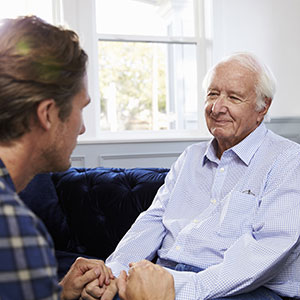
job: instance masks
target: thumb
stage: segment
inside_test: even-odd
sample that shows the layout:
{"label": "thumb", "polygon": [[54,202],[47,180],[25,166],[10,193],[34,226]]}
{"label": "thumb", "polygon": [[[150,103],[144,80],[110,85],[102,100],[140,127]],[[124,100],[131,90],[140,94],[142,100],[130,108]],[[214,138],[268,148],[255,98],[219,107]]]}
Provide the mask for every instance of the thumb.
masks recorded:
{"label": "thumb", "polygon": [[99,276],[101,272],[99,267],[96,267],[86,272],[82,275],[80,279],[81,283],[82,287],[83,286],[99,277]]}
{"label": "thumb", "polygon": [[120,299],[125,299],[126,285],[127,279],[127,275],[125,271],[123,269],[120,274],[117,281],[118,292],[120,297],[122,298]]}

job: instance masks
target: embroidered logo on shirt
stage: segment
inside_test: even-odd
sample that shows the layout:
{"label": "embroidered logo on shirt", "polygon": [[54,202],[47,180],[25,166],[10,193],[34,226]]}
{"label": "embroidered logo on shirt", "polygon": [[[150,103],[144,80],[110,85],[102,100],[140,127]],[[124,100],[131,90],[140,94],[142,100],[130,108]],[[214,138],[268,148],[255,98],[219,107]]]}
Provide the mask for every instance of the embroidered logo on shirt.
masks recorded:
{"label": "embroidered logo on shirt", "polygon": [[246,194],[255,196],[255,194],[249,189],[244,191],[241,193],[246,193]]}

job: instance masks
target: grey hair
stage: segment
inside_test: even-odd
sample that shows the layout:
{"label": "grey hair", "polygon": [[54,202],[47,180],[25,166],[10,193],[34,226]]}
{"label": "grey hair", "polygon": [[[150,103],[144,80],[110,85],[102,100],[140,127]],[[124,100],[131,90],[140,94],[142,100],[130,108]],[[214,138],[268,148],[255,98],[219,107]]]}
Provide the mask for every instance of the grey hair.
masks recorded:
{"label": "grey hair", "polygon": [[219,65],[227,62],[236,61],[242,66],[248,69],[253,73],[257,74],[256,92],[257,98],[256,103],[256,107],[257,111],[262,110],[266,105],[265,98],[273,99],[276,91],[276,80],[272,72],[268,66],[263,63],[254,55],[250,53],[244,52],[241,52],[228,56],[223,59],[209,70],[206,75],[202,83],[203,91],[207,91],[212,79],[216,69]]}

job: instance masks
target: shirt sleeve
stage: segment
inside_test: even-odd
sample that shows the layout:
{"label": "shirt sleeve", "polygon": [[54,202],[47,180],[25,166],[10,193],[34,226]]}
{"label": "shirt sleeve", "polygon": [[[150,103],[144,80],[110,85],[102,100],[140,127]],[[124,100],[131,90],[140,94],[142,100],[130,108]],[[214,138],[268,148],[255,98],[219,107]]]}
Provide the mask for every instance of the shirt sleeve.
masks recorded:
{"label": "shirt sleeve", "polygon": [[52,241],[45,227],[37,217],[22,204],[16,195],[6,194],[0,194],[0,255],[1,259],[0,270],[0,299],[59,299],[61,289],[58,283],[56,272],[56,260],[54,254]]}
{"label": "shirt sleeve", "polygon": [[220,297],[226,297],[231,295],[249,292],[263,285],[272,288],[272,284],[281,286],[274,278],[282,271],[281,268],[290,256],[297,256],[297,250],[299,246],[300,224],[300,166],[297,158],[289,161],[282,162],[267,175],[266,185],[258,207],[251,225],[251,229],[243,235],[224,253],[224,257],[222,263],[214,265],[198,273],[184,272],[169,270],[174,277],[177,300],[190,299],[210,299]]}
{"label": "shirt sleeve", "polygon": [[143,259],[152,260],[160,247],[165,234],[165,227],[163,223],[163,215],[179,171],[180,171],[180,167],[185,156],[185,151],[181,155],[173,165],[166,177],[164,185],[160,187],[154,199],[152,204],[147,211],[141,213],[135,222],[119,243],[115,251],[107,258],[106,263],[112,270],[116,277],[118,276],[121,270],[128,270],[129,263],[139,261]]}

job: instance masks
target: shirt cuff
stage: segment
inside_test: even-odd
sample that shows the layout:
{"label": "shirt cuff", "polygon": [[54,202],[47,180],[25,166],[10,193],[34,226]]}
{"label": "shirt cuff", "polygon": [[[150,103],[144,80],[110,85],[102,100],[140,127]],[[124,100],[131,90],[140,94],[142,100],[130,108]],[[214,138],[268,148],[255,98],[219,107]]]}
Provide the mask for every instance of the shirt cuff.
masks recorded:
{"label": "shirt cuff", "polygon": [[112,271],[114,276],[117,277],[119,276],[122,270],[125,270],[127,273],[129,269],[129,266],[126,266],[115,261],[114,262],[106,263],[106,267],[107,265]]}
{"label": "shirt cuff", "polygon": [[168,272],[172,274],[174,279],[175,292],[176,296],[176,300],[181,300],[194,299],[201,300],[205,299],[205,295],[208,293],[204,290],[204,286],[200,284],[198,278],[197,273],[182,271],[177,271],[167,268],[165,268]]}

